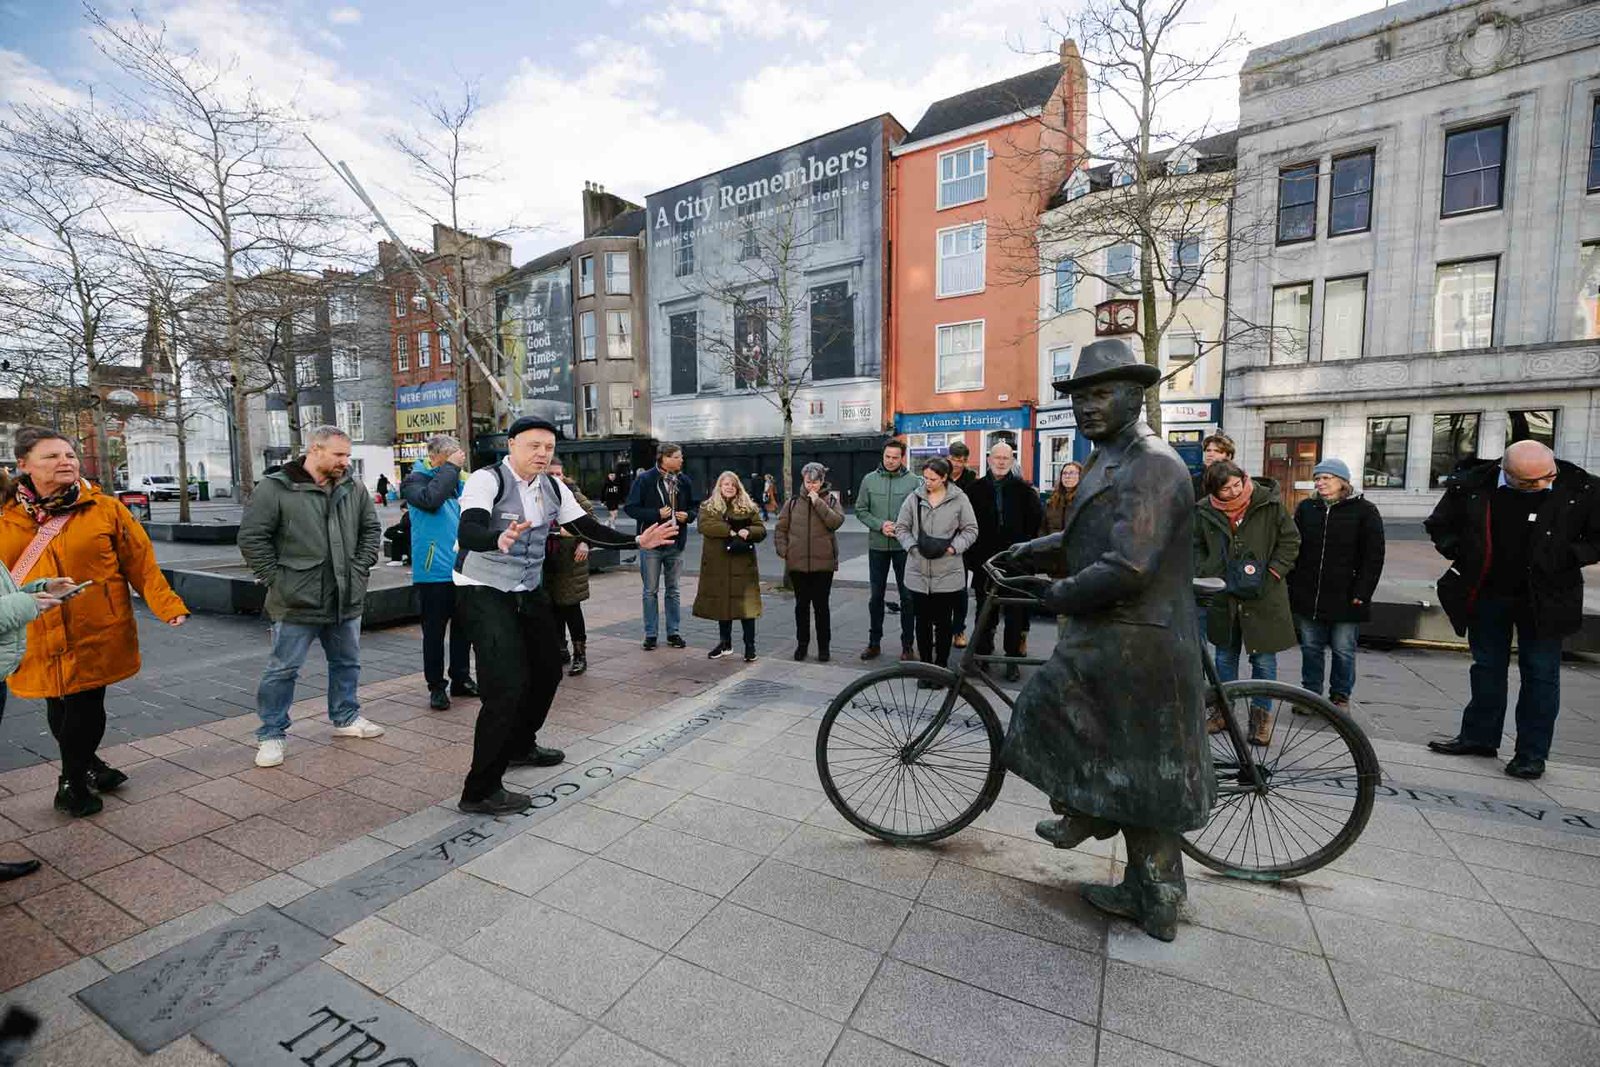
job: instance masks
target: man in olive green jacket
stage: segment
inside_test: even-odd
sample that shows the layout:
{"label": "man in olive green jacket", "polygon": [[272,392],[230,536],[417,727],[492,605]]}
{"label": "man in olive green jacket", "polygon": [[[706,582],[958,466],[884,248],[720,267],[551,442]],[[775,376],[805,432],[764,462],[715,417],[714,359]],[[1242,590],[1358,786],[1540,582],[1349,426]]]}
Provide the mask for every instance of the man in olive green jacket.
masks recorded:
{"label": "man in olive green jacket", "polygon": [[308,453],[261,480],[245,510],[236,539],[242,555],[260,582],[268,586],[264,611],[272,621],[273,648],[256,694],[259,717],[257,767],[281,765],[296,679],[313,640],[320,641],[328,662],[328,711],[336,736],[373,739],[385,731],[359,714],[359,633],[369,573],[378,560],[381,532],[372,497],[361,483],[349,477],[351,441],[338,427],[321,426],[310,431]]}
{"label": "man in olive green jacket", "polygon": [[894,527],[903,503],[921,479],[906,469],[904,442],[891,439],[884,444],[881,467],[863,478],[855,503],[855,515],[869,530],[869,642],[860,659],[871,660],[880,655],[888,571],[893,567],[900,598],[902,660],[916,659],[913,648],[914,618],[912,602],[903,581],[907,554],[894,535]]}

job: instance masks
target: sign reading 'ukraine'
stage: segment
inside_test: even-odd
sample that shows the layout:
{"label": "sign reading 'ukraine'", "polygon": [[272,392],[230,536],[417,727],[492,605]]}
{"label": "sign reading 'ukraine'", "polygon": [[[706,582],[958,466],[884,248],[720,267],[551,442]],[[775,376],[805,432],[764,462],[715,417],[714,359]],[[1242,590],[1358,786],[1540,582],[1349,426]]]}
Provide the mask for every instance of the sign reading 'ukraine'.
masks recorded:
{"label": "sign reading 'ukraine'", "polygon": [[434,433],[456,429],[456,381],[450,380],[398,387],[396,391],[396,431],[400,433]]}

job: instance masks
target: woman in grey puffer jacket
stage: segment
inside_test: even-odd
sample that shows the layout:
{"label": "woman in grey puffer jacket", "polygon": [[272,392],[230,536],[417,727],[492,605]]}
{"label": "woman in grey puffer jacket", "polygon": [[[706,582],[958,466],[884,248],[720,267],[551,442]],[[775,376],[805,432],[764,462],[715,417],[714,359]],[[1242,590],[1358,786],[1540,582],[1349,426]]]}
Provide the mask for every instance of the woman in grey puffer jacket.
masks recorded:
{"label": "woman in grey puffer jacket", "polygon": [[978,524],[970,499],[949,481],[951,466],[942,456],[927,460],[922,471],[922,483],[905,499],[895,525],[896,538],[906,550],[905,586],[913,595],[919,657],[925,662],[946,666],[953,637],[954,616],[966,580],[962,554],[978,537]]}

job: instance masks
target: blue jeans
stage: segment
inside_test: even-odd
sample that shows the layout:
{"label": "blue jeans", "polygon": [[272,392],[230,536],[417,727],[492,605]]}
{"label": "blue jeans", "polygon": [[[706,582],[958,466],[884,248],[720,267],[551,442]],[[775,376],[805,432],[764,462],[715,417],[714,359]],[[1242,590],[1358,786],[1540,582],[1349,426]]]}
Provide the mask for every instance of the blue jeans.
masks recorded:
{"label": "blue jeans", "polygon": [[[1230,682],[1238,679],[1242,640],[1242,635],[1236,632],[1230,645],[1214,645],[1216,669],[1221,682]],[[1277,676],[1276,652],[1253,652],[1248,655],[1252,678],[1259,680],[1275,680]],[[1270,707],[1271,700],[1258,700],[1252,702],[1259,708],[1266,709]]]}
{"label": "blue jeans", "polygon": [[1516,709],[1516,755],[1544,761],[1548,756],[1560,702],[1560,662],[1562,642],[1560,638],[1530,637],[1515,601],[1503,598],[1481,597],[1478,602],[1467,632],[1473,662],[1469,671],[1471,698],[1463,713],[1460,737],[1468,743],[1498,748],[1508,703],[1508,677],[1513,631],[1515,627],[1521,680]]}
{"label": "blue jeans", "polygon": [[903,649],[914,648],[914,634],[915,612],[912,598],[903,582],[907,555],[904,550],[884,550],[870,549],[868,553],[870,594],[869,601],[869,646],[879,646],[882,640],[885,609],[885,599],[889,573],[892,566],[900,599],[900,612],[901,644]]}
{"label": "blue jeans", "polygon": [[257,691],[258,714],[262,724],[256,732],[257,740],[284,739],[290,724],[290,708],[294,701],[295,682],[313,641],[320,641],[328,664],[327,704],[329,717],[335,726],[346,726],[359,716],[358,690],[360,673],[360,618],[353,618],[339,623],[322,625],[281,622],[272,624],[272,650]]}
{"label": "blue jeans", "polygon": [[1302,663],[1302,687],[1320,695],[1322,691],[1327,650],[1332,650],[1332,665],[1328,680],[1328,692],[1331,696],[1347,698],[1352,695],[1356,679],[1355,666],[1358,635],[1360,626],[1359,622],[1321,622],[1302,616],[1295,616],[1294,620],[1300,644]]}
{"label": "blue jeans", "polygon": [[641,549],[638,554],[641,574],[644,632],[646,638],[656,638],[658,634],[658,592],[665,576],[666,627],[668,635],[677,635],[680,631],[680,602],[679,581],[683,566],[683,548],[675,546],[654,549]]}

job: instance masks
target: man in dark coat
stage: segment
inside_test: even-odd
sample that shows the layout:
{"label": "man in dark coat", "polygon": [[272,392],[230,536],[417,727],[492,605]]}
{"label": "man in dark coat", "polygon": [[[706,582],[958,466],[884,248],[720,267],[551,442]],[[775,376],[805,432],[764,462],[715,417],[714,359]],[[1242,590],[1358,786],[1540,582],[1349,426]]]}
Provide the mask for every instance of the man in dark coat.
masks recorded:
{"label": "man in dark coat", "polygon": [[[1034,539],[1040,533],[1043,517],[1042,499],[1030,483],[1014,471],[1015,454],[1011,446],[1003,441],[993,444],[988,455],[988,472],[967,490],[979,525],[978,539],[964,557],[973,579],[973,594],[980,606],[988,590],[988,581],[981,564],[997,553],[1017,544]],[[978,654],[991,655],[1000,614],[1004,616],[1003,648],[1006,656],[1020,657],[1026,654],[1026,635],[1029,629],[1029,609],[1022,605],[1009,605],[1000,610],[975,636]],[[1008,680],[1018,680],[1021,669],[1013,663],[1006,665],[1005,674]]]}
{"label": "man in dark coat", "polygon": [[1535,779],[1543,775],[1560,703],[1560,658],[1563,638],[1580,630],[1583,612],[1582,568],[1600,561],[1600,483],[1582,468],[1558,459],[1541,442],[1523,441],[1509,445],[1500,461],[1480,464],[1450,476],[1444,496],[1424,524],[1438,552],[1453,563],[1438,582],[1439,599],[1457,633],[1467,636],[1472,655],[1471,692],[1457,737],[1428,743],[1431,750],[1452,755],[1496,756],[1506,711],[1513,628],[1516,632],[1521,683],[1517,702],[1515,754],[1504,769],[1512,777]]}
{"label": "man in dark coat", "polygon": [[[964,441],[956,440],[948,444],[948,458],[952,468],[949,484],[959,488],[970,497],[980,477],[970,466],[970,451]],[[953,645],[957,648],[966,648],[967,642],[966,632],[970,598],[971,562],[963,556],[965,575],[953,624]]]}
{"label": "man in dark coat", "polygon": [[1102,911],[1135,919],[1153,938],[1174,938],[1177,910],[1186,893],[1178,834],[1206,824],[1217,787],[1204,722],[1204,698],[1192,587],[1193,492],[1183,460],[1142,421],[1144,391],[1160,372],[1135,358],[1127,343],[1113,338],[1086,346],[1073,378],[1057,383],[1058,391],[1070,393],[1078,429],[1096,444],[1061,532],[1015,546],[998,560],[1007,571],[1033,573],[1060,566],[1064,580],[1033,579],[1046,609],[1064,617],[1053,656],[1020,692],[1002,754],[1006,767],[1048,794],[1061,819],[1041,821],[1037,832],[1060,848],[1123,832],[1130,861],[1121,886],[1086,885],[1083,896]]}

